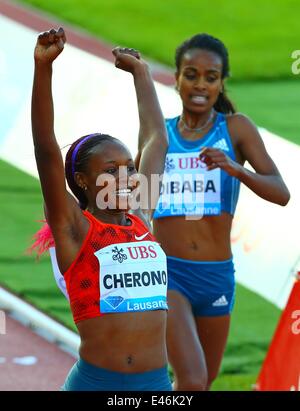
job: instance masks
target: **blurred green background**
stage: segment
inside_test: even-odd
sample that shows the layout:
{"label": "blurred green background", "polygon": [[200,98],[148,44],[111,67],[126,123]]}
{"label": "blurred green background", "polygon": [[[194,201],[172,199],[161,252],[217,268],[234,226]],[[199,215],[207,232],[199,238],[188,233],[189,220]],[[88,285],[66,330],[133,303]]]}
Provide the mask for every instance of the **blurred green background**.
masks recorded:
{"label": "blurred green background", "polygon": [[[70,23],[82,31],[88,32],[112,45],[118,44],[138,48],[145,56],[174,70],[174,50],[183,40],[199,32],[206,32],[220,38],[229,49],[232,76],[227,87],[230,96],[239,110],[250,116],[257,124],[300,145],[300,123],[299,108],[300,86],[299,77],[291,73],[292,50],[300,49],[299,29],[300,2],[295,0],[255,0],[248,2],[233,0],[208,2],[199,0],[58,0],[45,1],[39,0],[20,1],[41,10],[57,20]],[[54,283],[48,258],[43,258],[38,262],[34,262],[32,257],[25,255],[24,251],[30,242],[30,237],[39,226],[35,221],[43,216],[39,182],[0,160],[0,194],[6,200],[0,202],[0,212],[7,217],[1,224],[0,257],[0,282],[71,328],[75,330],[67,303]],[[256,379],[280,314],[276,307],[243,287],[238,286],[230,336],[220,375],[213,386],[213,390],[250,390]],[[9,182],[4,176],[10,175]]]}
{"label": "blurred green background", "polygon": [[70,22],[103,39],[110,43],[126,45],[140,49],[143,53],[156,60],[173,67],[174,49],[186,38],[198,32],[208,32],[223,40],[230,51],[233,79],[240,80],[291,78],[290,63],[291,51],[299,48],[299,26],[300,4],[298,0],[254,0],[250,1],[226,0],[217,0],[210,2],[199,0],[88,0],[27,0],[22,2],[41,8],[62,20]]}
{"label": "blurred green background", "polygon": [[293,61],[291,55],[294,50],[300,49],[299,26],[300,4],[299,0],[254,0],[250,1],[228,0],[216,0],[212,3],[201,0],[53,0],[24,0],[19,2],[38,8],[60,22],[68,22],[81,30],[90,33],[111,45],[125,45],[139,49],[143,54],[153,60],[165,65],[174,71],[174,54],[176,47],[189,37],[197,33],[206,32],[220,38],[229,50],[231,77],[228,83],[228,89],[239,111],[246,113],[259,125],[290,140],[300,144],[298,104],[300,92],[299,76],[292,74],[291,68]]}

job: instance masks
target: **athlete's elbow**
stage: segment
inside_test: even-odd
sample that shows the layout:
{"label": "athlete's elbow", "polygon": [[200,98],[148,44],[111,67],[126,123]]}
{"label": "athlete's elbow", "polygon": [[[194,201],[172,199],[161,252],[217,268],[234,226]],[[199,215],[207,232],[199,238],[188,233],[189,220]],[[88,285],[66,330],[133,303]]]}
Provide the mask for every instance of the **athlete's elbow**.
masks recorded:
{"label": "athlete's elbow", "polygon": [[286,188],[282,193],[279,199],[278,204],[282,206],[286,206],[288,203],[290,199],[290,193],[288,189]]}
{"label": "athlete's elbow", "polygon": [[287,192],[284,197],[282,203],[279,205],[286,206],[290,200],[290,194],[291,193]]}

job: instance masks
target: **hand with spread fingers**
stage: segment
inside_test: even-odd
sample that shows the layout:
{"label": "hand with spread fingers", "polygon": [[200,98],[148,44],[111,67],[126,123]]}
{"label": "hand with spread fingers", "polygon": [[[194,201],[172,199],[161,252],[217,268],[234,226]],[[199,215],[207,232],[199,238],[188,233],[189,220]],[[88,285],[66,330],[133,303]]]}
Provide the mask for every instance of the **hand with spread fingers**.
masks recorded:
{"label": "hand with spread fingers", "polygon": [[199,155],[200,160],[206,164],[208,172],[217,168],[220,168],[227,172],[231,176],[238,177],[241,167],[238,163],[234,161],[221,150],[216,148],[208,147],[204,147],[201,151]]}
{"label": "hand with spread fingers", "polygon": [[125,48],[117,47],[112,50],[112,52],[115,57],[115,66],[120,69],[128,72],[133,73],[136,68],[142,66],[147,66],[147,64],[142,60],[141,59],[140,53],[136,50],[132,48]]}
{"label": "hand with spread fingers", "polygon": [[34,58],[36,62],[45,63],[52,63],[62,51],[64,47],[66,40],[64,29],[60,27],[58,30],[54,29],[40,33],[37,40],[36,46],[34,52]]}

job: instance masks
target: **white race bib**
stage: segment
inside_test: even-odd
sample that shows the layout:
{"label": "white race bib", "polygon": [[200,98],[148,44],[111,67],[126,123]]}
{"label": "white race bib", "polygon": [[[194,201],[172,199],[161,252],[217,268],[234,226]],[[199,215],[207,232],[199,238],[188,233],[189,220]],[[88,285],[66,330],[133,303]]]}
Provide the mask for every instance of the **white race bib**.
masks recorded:
{"label": "white race bib", "polygon": [[155,217],[182,215],[219,215],[221,211],[221,172],[219,168],[211,171],[207,171],[205,163],[200,161],[198,151],[191,153],[169,153],[166,158],[165,169],[160,196],[155,213]]}
{"label": "white race bib", "polygon": [[97,251],[95,254],[99,261],[100,267],[99,279],[100,289],[100,313],[126,312],[145,311],[149,310],[167,309],[167,270],[166,255],[158,243],[151,241],[141,241],[139,242],[132,242],[110,245]]}

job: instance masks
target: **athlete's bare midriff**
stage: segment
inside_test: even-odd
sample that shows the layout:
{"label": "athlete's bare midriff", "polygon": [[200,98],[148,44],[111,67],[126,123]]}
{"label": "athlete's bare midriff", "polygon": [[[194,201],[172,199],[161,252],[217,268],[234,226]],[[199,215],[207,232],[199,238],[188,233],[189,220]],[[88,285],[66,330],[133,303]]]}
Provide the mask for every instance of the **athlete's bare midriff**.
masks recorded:
{"label": "athlete's bare midriff", "polygon": [[93,365],[113,371],[128,373],[135,373],[148,371],[162,367],[167,364],[167,354],[165,342],[167,312],[162,310],[142,312],[107,314],[102,316],[80,322],[77,325],[81,339],[80,353],[80,357]]}
{"label": "athlete's bare midriff", "polygon": [[219,216],[207,216],[197,220],[188,220],[183,216],[166,217],[153,220],[154,235],[168,256],[173,256],[179,258],[196,261],[223,261],[229,259],[232,255],[230,241],[230,233],[232,222],[232,216],[227,213],[223,213]]}

